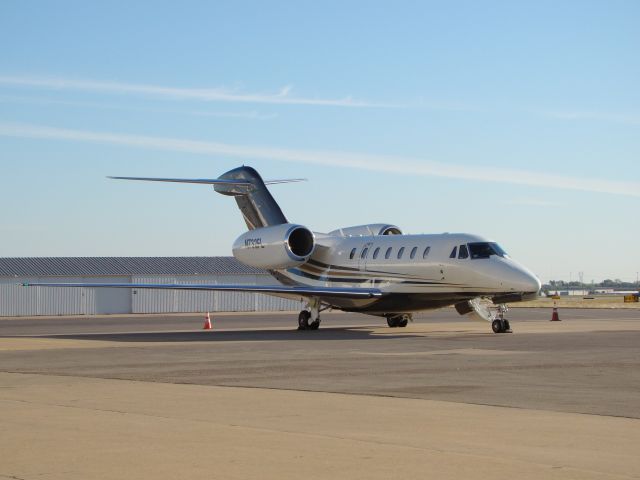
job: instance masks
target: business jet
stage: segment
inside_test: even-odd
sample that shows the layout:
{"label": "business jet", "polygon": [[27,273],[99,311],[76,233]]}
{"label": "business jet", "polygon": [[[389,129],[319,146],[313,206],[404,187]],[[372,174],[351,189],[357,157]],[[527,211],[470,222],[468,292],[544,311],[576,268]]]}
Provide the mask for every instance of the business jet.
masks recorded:
{"label": "business jet", "polygon": [[307,306],[298,315],[298,330],[316,330],[320,325],[320,312],[331,309],[374,315],[385,318],[389,327],[406,327],[415,312],[440,308],[453,305],[460,315],[468,315],[489,321],[494,333],[511,332],[509,321],[504,316],[507,303],[530,300],[537,297],[541,283],[533,273],[510,257],[497,243],[478,235],[445,233],[441,234],[406,235],[395,225],[380,223],[340,228],[328,233],[313,232],[306,226],[289,222],[269,191],[267,185],[297,181],[302,179],[289,179],[264,181],[256,170],[246,165],[229,171],[216,179],[194,179],[127,177],[108,177],[114,179],[213,185],[215,192],[234,197],[249,230],[238,237],[232,248],[234,257],[246,265],[266,269],[279,283],[272,285],[245,285],[227,284],[205,285],[124,283],[26,283],[25,286],[76,287],[107,287],[112,288],[255,292],[293,299],[303,299]]}

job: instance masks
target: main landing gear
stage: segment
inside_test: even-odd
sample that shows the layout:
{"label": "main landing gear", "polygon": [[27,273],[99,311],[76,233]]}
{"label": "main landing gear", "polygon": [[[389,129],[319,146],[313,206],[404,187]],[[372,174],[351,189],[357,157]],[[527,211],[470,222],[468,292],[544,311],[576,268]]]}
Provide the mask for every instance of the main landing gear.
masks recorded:
{"label": "main landing gear", "polygon": [[492,320],[492,329],[494,333],[512,333],[509,322],[508,320],[504,318],[504,315],[508,309],[505,304],[500,304],[498,307],[497,314],[496,318]]}
{"label": "main landing gear", "polygon": [[298,330],[318,330],[320,323],[320,319],[319,317],[314,320],[311,320],[312,315],[310,311],[306,310],[302,310],[299,314],[298,319]]}
{"label": "main landing gear", "polygon": [[386,317],[388,326],[391,328],[395,328],[400,327],[402,328],[407,326],[409,321],[412,321],[411,314],[398,314],[394,315],[387,315]]}
{"label": "main landing gear", "polygon": [[299,313],[298,320],[298,330],[317,330],[320,325],[320,312],[327,308],[322,308],[321,303],[318,299],[313,298],[309,300],[307,309],[303,310]]}

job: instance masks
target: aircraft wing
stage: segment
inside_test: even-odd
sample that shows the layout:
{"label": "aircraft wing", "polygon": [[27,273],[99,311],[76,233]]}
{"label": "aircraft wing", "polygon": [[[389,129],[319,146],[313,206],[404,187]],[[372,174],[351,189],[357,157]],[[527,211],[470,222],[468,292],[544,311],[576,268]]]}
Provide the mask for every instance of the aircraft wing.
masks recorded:
{"label": "aircraft wing", "polygon": [[248,292],[270,294],[288,294],[308,297],[313,296],[336,297],[358,299],[374,298],[382,296],[380,289],[372,288],[328,287],[295,286],[275,285],[248,285],[226,284],[155,284],[133,283],[37,283],[25,282],[20,285],[27,287],[73,287],[96,288],[114,288],[147,289],[187,290],[196,291],[225,291]]}

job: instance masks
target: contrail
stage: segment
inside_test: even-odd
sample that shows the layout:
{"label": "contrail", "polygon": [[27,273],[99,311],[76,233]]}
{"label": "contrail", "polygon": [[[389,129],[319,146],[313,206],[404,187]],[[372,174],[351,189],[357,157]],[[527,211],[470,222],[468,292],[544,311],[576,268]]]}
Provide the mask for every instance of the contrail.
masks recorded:
{"label": "contrail", "polygon": [[0,136],[98,143],[168,151],[215,155],[247,159],[274,160],[371,171],[407,175],[417,175],[441,177],[480,182],[489,182],[583,191],[640,197],[640,182],[594,179],[484,166],[453,165],[418,158],[334,151],[307,150],[269,147],[238,145],[215,142],[103,132],[97,132],[24,124],[0,122]]}
{"label": "contrail", "polygon": [[364,108],[396,108],[398,105],[371,102],[355,100],[350,97],[334,99],[326,99],[291,96],[291,86],[286,86],[276,93],[243,93],[223,88],[183,88],[144,84],[136,84],[117,82],[73,79],[52,77],[39,77],[0,75],[0,85],[37,88],[53,90],[70,90],[100,93],[143,95],[159,98],[208,101],[263,104],[294,105]]}

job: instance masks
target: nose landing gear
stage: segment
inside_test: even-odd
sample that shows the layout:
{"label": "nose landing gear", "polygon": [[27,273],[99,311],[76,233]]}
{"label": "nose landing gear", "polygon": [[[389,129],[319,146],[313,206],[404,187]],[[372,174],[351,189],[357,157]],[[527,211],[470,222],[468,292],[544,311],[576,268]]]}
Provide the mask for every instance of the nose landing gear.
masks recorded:
{"label": "nose landing gear", "polygon": [[504,304],[499,304],[497,310],[497,314],[496,318],[492,322],[492,329],[494,333],[512,333],[509,322],[508,320],[504,318],[504,315],[509,308]]}
{"label": "nose landing gear", "polygon": [[508,320],[496,319],[492,321],[492,329],[494,333],[512,333]]}

